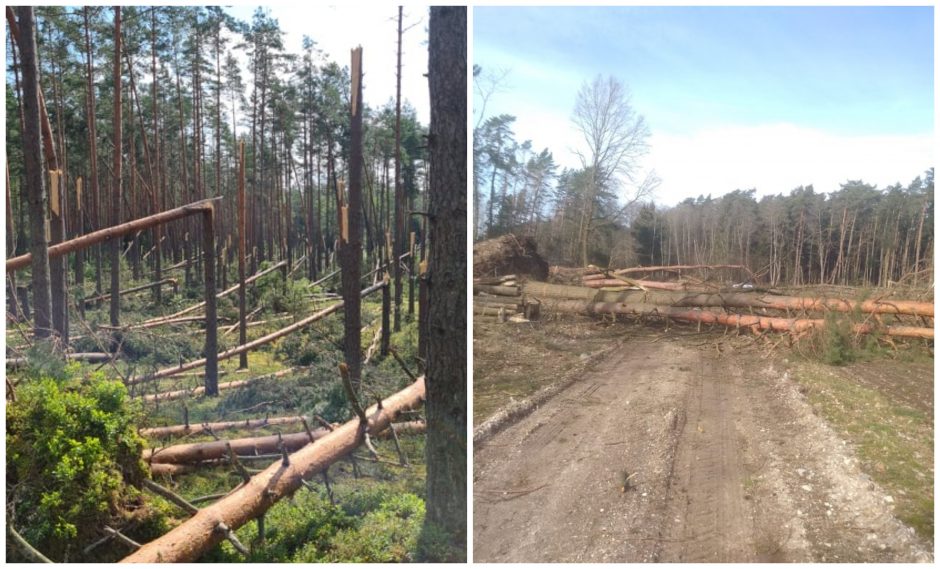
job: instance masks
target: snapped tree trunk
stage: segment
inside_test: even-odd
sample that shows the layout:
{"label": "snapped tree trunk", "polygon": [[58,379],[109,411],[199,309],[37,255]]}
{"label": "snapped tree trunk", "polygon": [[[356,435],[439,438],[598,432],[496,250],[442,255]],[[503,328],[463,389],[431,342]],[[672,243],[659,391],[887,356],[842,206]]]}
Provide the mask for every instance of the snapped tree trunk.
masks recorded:
{"label": "snapped tree trunk", "polygon": [[352,51],[351,78],[352,82],[351,93],[349,182],[348,203],[340,212],[341,228],[340,244],[342,291],[345,305],[344,312],[344,356],[353,385],[358,387],[361,376],[360,268],[362,253],[362,128],[362,48],[357,48]]}

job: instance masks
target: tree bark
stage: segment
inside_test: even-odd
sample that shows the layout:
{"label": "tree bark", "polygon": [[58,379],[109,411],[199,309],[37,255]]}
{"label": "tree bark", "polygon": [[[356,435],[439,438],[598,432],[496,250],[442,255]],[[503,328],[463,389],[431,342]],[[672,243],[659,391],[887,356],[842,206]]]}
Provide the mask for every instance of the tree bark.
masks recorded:
{"label": "tree bark", "polygon": [[467,101],[466,97],[467,59],[466,7],[432,7],[430,12],[428,77],[430,89],[431,113],[429,134],[430,178],[428,213],[430,249],[428,264],[428,286],[429,290],[427,376],[428,395],[427,408],[428,435],[426,444],[427,466],[427,525],[439,527],[448,533],[455,544],[465,548],[467,530],[466,475],[467,432],[466,367],[461,363],[466,361],[467,199]]}

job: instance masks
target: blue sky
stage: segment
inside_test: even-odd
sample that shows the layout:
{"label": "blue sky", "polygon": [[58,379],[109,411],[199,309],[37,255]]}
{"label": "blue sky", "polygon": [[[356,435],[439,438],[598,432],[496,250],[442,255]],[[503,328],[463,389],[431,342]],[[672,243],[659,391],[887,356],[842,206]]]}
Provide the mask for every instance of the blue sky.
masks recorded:
{"label": "blue sky", "polygon": [[[813,183],[819,191],[832,191],[848,178],[862,178],[883,185],[899,181],[906,183],[932,164],[933,110],[933,7],[575,7],[474,8],[473,62],[487,68],[511,68],[505,91],[494,96],[485,114],[506,113],[517,115],[517,138],[532,138],[535,148],[550,147],[559,163],[576,166],[572,151],[578,142],[568,123],[580,83],[598,74],[615,76],[632,88],[634,106],[649,122],[653,135],[644,168],[654,168],[663,180],[658,201],[676,202],[687,194],[719,193],[756,186],[760,193],[787,192],[797,185]],[[687,173],[692,166],[698,171],[695,179]]]}

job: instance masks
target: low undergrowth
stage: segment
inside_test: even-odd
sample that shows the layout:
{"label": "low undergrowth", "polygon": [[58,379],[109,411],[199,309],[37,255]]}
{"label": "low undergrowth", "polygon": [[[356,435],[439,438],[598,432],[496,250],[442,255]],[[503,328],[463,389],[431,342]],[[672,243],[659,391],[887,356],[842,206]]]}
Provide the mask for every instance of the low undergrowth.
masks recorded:
{"label": "low undergrowth", "polygon": [[[934,533],[933,481],[934,477],[934,425],[931,406],[918,408],[898,397],[892,391],[892,377],[886,377],[883,386],[862,384],[850,370],[828,367],[812,362],[802,362],[797,367],[795,377],[803,387],[811,404],[837,431],[855,446],[863,470],[885,489],[895,502],[895,515],[914,529],[923,538],[932,544]],[[932,377],[925,377],[921,393],[932,402]],[[902,367],[895,373],[906,374]]]}

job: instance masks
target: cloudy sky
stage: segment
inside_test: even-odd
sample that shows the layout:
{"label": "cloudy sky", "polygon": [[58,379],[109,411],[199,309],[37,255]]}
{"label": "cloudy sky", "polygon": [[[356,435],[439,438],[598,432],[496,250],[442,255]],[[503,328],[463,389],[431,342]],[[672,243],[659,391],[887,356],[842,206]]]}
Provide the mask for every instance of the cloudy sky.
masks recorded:
{"label": "cloudy sky", "polygon": [[[284,33],[284,48],[291,53],[302,53],[303,35],[310,36],[325,53],[327,59],[348,67],[350,60],[350,50],[359,45],[363,46],[364,96],[365,103],[374,107],[381,106],[390,99],[394,101],[396,85],[397,7],[391,4],[366,6],[353,4],[285,3],[266,3],[264,8],[276,19]],[[403,34],[402,98],[416,108],[418,120],[426,125],[429,120],[429,99],[427,78],[423,76],[427,69],[427,34],[428,12],[426,7],[405,6],[403,27],[408,30]],[[257,6],[240,4],[228,8],[229,13],[241,20],[250,22]],[[247,72],[243,75],[248,81],[251,76]]]}
{"label": "cloudy sky", "polygon": [[788,192],[799,185],[813,184],[817,191],[830,192],[850,178],[884,186],[897,182],[906,184],[933,164],[933,78],[933,7],[793,7],[663,8],[635,7],[478,7],[474,9],[473,62],[487,69],[510,69],[503,90],[492,97],[485,115],[505,113],[516,115],[515,132],[518,140],[532,139],[534,149],[550,148],[559,164],[576,168],[580,137],[569,120],[580,85],[598,74],[615,76],[631,88],[634,107],[647,118],[652,134],[643,170],[654,169],[662,180],[655,201],[670,205],[699,194],[716,196],[738,189],[756,188],[760,195]]}

